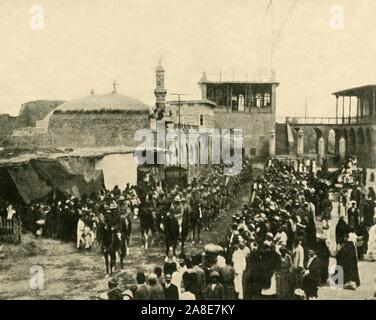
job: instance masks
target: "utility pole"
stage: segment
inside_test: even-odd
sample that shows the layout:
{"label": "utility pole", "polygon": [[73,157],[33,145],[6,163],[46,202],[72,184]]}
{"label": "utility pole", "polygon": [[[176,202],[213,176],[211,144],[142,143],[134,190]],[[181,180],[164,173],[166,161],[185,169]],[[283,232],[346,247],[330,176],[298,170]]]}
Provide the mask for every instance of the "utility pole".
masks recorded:
{"label": "utility pole", "polygon": [[307,124],[307,99],[305,96],[305,124]]}
{"label": "utility pole", "polygon": [[271,34],[270,53],[270,62],[271,76],[273,73],[273,66],[274,60],[273,62],[274,39],[274,13],[273,0],[270,0],[268,5],[267,6],[267,10],[269,11],[270,15],[270,22]]}
{"label": "utility pole", "polygon": [[171,93],[171,95],[179,97],[178,98],[178,174],[179,184],[182,182],[180,181],[181,177],[181,139],[180,135],[181,135],[180,131],[181,123],[181,96],[186,96],[189,94],[181,93]]}

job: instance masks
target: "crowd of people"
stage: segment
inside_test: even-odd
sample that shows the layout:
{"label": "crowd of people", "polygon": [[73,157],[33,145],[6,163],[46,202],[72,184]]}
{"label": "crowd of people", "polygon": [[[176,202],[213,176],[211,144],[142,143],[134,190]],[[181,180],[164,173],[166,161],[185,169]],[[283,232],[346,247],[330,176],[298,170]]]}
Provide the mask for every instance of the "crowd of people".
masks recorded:
{"label": "crowd of people", "polygon": [[[350,156],[346,162],[339,169],[334,172],[337,182],[345,186],[366,185],[368,176],[366,168],[359,168],[358,165],[357,158],[354,156]],[[373,182],[375,181],[375,177],[373,171],[370,176],[370,181]]]}
{"label": "crowd of people", "polygon": [[[366,256],[371,260],[376,259],[376,228],[374,216],[376,195],[372,187],[365,189],[362,178],[353,183],[349,193],[345,188],[336,188],[317,171],[314,162],[270,159],[266,161],[263,176],[253,177],[251,163],[246,159],[240,174],[232,177],[223,175],[224,165],[214,166],[206,172],[194,179],[186,186],[177,185],[169,186],[160,182],[149,181],[141,182],[136,186],[127,185],[126,189],[101,190],[99,195],[93,195],[85,199],[70,198],[63,201],[56,200],[49,205],[32,205],[23,210],[20,215],[25,226],[35,232],[36,236],[47,236],[75,242],[78,249],[90,249],[95,244],[99,246],[104,257],[107,274],[112,274],[117,268],[124,270],[124,260],[128,252],[133,222],[139,221],[143,248],[164,245],[166,258],[163,266],[156,266],[154,272],[147,275],[142,271],[138,272],[134,283],[124,283],[118,276],[110,277],[106,299],[254,299],[270,298],[285,299],[318,298],[318,287],[328,283],[330,255],[336,258],[337,269],[343,276],[338,285],[355,290],[360,284],[358,261]],[[186,249],[187,241],[201,243],[201,231],[210,231],[217,219],[229,212],[240,188],[247,183],[251,185],[249,201],[231,217],[230,228],[223,242],[205,247],[205,253],[191,256]],[[335,231],[336,251],[330,250],[330,222],[332,218],[334,201],[338,202],[339,219]],[[8,206],[6,212],[8,217],[18,217],[17,209]]]}
{"label": "crowd of people", "polygon": [[[292,161],[278,161],[270,158],[266,163],[264,175],[253,180],[249,202],[245,204],[240,212],[232,216],[232,224],[225,241],[214,249],[207,248],[202,254],[191,256],[183,251],[177,258],[171,251],[166,259],[164,266],[158,267],[148,275],[138,272],[135,285],[124,284],[120,279],[112,278],[108,298],[113,299],[256,299],[310,299],[318,297],[318,287],[327,284],[329,279],[329,261],[331,256],[335,256],[337,272],[342,275],[334,284],[354,291],[360,284],[358,262],[362,257],[362,252],[372,257],[373,250],[364,250],[364,244],[374,247],[376,243],[376,236],[367,238],[364,234],[376,229],[374,220],[364,228],[359,228],[367,218],[358,212],[359,225],[356,225],[354,206],[360,185],[355,185],[345,206],[346,210],[341,212],[336,229],[336,251],[330,251],[330,222],[333,213],[333,202],[339,200],[338,204],[343,206],[342,198],[337,199],[332,197],[331,183],[318,177],[312,170],[298,170]],[[365,196],[375,208],[374,195],[372,187]]]}
{"label": "crowd of people", "polygon": [[[169,185],[163,182],[154,180],[142,181],[136,186],[127,185],[125,189],[121,191],[117,186],[112,190],[101,189],[99,194],[94,194],[80,199],[75,197],[61,198],[25,206],[19,206],[14,210],[11,204],[4,211],[9,219],[21,219],[24,229],[33,232],[36,237],[49,237],[68,242],[75,242],[78,249],[90,250],[94,246],[99,246],[105,258],[107,274],[112,273],[116,267],[123,269],[123,262],[125,257],[129,252],[129,243],[132,231],[132,225],[135,221],[139,221],[143,249],[165,242],[166,256],[170,249],[176,257],[177,245],[181,244],[180,252],[184,252],[186,241],[201,242],[201,231],[210,230],[214,221],[228,208],[230,202],[244,175],[232,177],[223,174],[225,164],[214,166],[192,180],[188,186],[178,185]],[[245,160],[244,167],[250,168],[249,161]]]}

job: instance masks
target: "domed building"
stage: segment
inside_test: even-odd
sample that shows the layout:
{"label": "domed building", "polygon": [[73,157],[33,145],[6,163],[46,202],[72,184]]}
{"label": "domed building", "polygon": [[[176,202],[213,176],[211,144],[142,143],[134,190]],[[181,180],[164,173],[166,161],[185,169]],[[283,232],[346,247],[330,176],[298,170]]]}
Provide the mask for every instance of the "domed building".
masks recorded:
{"label": "domed building", "polygon": [[97,147],[122,145],[131,146],[135,146],[140,143],[134,141],[134,135],[137,129],[149,128],[149,106],[138,100],[124,95],[118,94],[116,88],[116,83],[114,83],[114,89],[112,93],[103,95],[95,95],[92,89],[91,94],[86,97],[69,101],[62,104],[54,110],[45,118],[45,122],[48,122],[48,133],[53,142],[53,145],[57,147]]}

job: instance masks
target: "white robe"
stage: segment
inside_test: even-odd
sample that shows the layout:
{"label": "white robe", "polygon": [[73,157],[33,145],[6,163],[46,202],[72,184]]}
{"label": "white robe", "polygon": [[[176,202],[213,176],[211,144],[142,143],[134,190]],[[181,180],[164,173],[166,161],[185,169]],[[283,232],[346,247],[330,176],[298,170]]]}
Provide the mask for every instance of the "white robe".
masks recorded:
{"label": "white robe", "polygon": [[235,274],[234,285],[235,286],[235,290],[238,294],[239,299],[243,299],[243,272],[245,271],[246,267],[246,260],[245,251],[240,249],[237,249],[233,254],[232,258],[234,267]]}
{"label": "white robe", "polygon": [[83,234],[84,233],[85,223],[80,219],[79,218],[77,225],[77,248],[80,248],[81,243]]}
{"label": "white robe", "polygon": [[370,228],[369,233],[368,250],[367,254],[369,258],[369,259],[373,260],[376,259],[376,225],[375,225]]}

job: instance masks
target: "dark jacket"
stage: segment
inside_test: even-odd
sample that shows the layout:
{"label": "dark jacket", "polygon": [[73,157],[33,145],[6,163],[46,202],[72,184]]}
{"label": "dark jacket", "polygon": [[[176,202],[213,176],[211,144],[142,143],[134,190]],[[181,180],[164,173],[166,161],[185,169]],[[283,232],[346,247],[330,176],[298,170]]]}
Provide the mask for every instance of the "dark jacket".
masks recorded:
{"label": "dark jacket", "polygon": [[150,294],[150,300],[163,300],[165,299],[165,295],[164,291],[162,287],[159,283],[155,283],[157,284],[152,285],[149,290]]}
{"label": "dark jacket", "polygon": [[359,211],[357,207],[353,208],[351,208],[353,207],[349,208],[347,212],[348,216],[348,220],[349,222],[348,224],[352,227],[357,228],[359,224]]}
{"label": "dark jacket", "polygon": [[225,299],[224,288],[222,284],[219,283],[218,282],[214,288],[214,291],[212,288],[212,284],[211,283],[207,286],[206,291],[206,300],[223,300]]}
{"label": "dark jacket", "polygon": [[168,287],[166,286],[164,290],[165,295],[165,299],[168,300],[179,300],[179,296],[178,289],[175,285],[171,283]]}
{"label": "dark jacket", "polygon": [[309,270],[309,274],[305,276],[304,275],[303,284],[303,288],[306,294],[307,298],[313,297],[317,297],[318,285],[319,287],[320,279],[320,265],[319,258],[315,257],[307,268]]}
{"label": "dark jacket", "polygon": [[145,283],[143,284],[137,288],[134,294],[135,299],[138,300],[149,300],[150,298],[150,290],[148,286]]}
{"label": "dark jacket", "polygon": [[165,235],[167,239],[173,240],[177,240],[179,236],[179,224],[177,219],[175,218],[177,217],[173,217],[169,216],[171,217],[167,217],[165,224]]}
{"label": "dark jacket", "polygon": [[342,245],[343,244],[345,240],[345,236],[347,235],[349,231],[349,227],[346,222],[342,219],[340,219],[337,224],[336,227],[335,233],[336,235],[336,242],[338,245]]}

